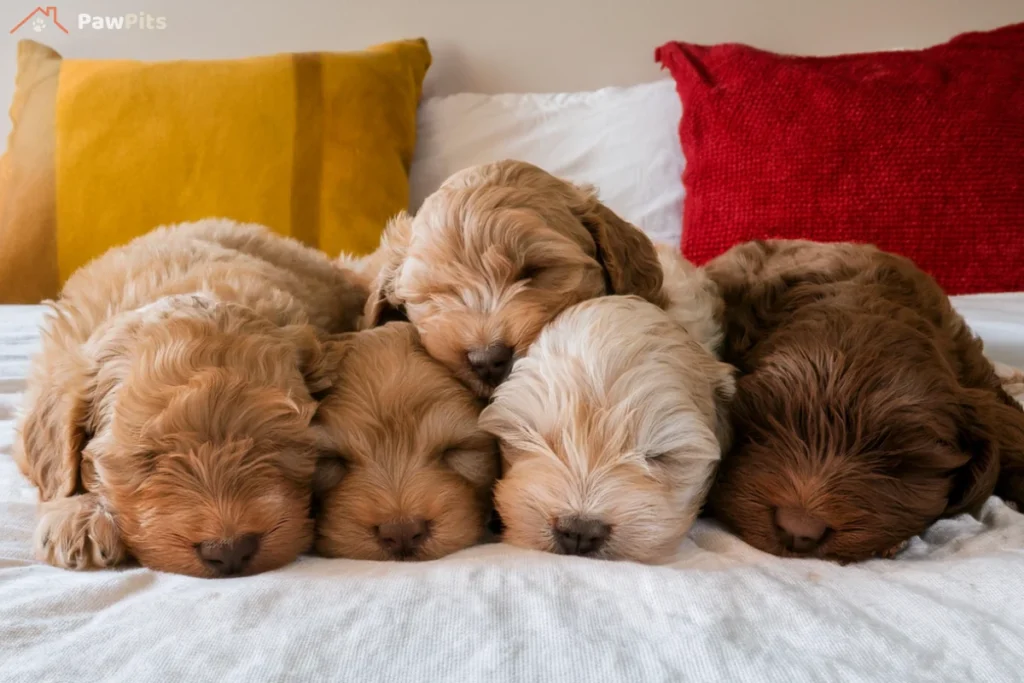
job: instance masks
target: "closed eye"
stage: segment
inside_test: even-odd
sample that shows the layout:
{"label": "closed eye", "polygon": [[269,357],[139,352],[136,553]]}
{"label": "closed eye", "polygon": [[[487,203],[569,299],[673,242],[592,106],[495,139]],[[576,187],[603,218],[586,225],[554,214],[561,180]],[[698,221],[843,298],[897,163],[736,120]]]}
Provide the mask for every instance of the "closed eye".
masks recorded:
{"label": "closed eye", "polygon": [[661,464],[669,462],[670,454],[666,452],[651,452],[646,455],[646,460],[649,462],[655,462]]}

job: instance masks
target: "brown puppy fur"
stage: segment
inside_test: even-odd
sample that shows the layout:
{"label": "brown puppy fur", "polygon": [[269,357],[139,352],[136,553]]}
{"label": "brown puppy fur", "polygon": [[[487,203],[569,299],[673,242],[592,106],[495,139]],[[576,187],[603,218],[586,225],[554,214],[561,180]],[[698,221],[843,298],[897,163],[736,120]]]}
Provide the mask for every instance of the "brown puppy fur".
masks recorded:
{"label": "brown puppy fur", "polygon": [[[739,245],[705,267],[725,297],[726,359],[742,371],[733,407],[735,442],[723,463],[709,499],[713,512],[750,544],[770,553],[853,561],[891,554],[937,519],[978,508],[995,489],[1002,459],[1007,472],[1024,460],[1024,414],[1000,387],[1000,382],[977,341],[936,283],[907,260],[863,245],[773,241]],[[1012,474],[1001,490],[1017,502],[1024,491]]]}
{"label": "brown puppy fur", "polygon": [[[411,324],[397,321],[378,328],[344,337],[342,353],[335,355],[334,388],[324,400],[320,412],[324,443],[322,476],[339,481],[322,496],[317,521],[316,550],[326,556],[376,560],[431,560],[472,545],[481,538],[490,508],[490,492],[498,473],[499,462],[495,440],[477,426],[481,405],[474,393],[454,378],[449,371],[425,352]],[[334,474],[326,472],[326,463],[334,457]]]}
{"label": "brown puppy fur", "polygon": [[314,425],[318,393],[330,386],[325,374],[328,355],[318,336],[322,331],[344,331],[355,325],[365,294],[323,255],[258,227],[211,219],[187,225],[158,229],[88,264],[69,279],[43,330],[43,346],[32,367],[15,456],[23,472],[39,487],[43,507],[35,541],[38,557],[57,566],[79,569],[112,566],[131,556],[150,568],[198,576],[261,572],[286,564],[312,544],[309,508],[317,450]]}
{"label": "brown puppy fur", "polygon": [[[426,199],[416,216],[399,215],[389,226],[374,264],[381,268],[368,302],[365,323],[370,326],[404,317],[415,324],[429,353],[481,396],[487,396],[507,376],[515,359],[523,355],[544,326],[572,304],[606,294],[632,294],[664,306],[661,271],[653,244],[640,230],[624,221],[597,200],[595,193],[557,178],[535,166],[520,161],[503,161],[465,169],[449,178],[438,191]],[[474,359],[495,349],[506,355],[494,372],[485,375],[473,367]]]}

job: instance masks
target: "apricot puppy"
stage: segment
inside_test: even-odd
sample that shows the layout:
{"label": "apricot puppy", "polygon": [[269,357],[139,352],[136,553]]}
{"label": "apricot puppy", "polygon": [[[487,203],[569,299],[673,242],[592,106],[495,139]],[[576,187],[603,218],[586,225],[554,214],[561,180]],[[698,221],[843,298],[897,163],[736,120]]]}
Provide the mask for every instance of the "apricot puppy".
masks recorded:
{"label": "apricot puppy", "polygon": [[640,230],[626,222],[598,201],[592,189],[575,186],[523,161],[503,161],[469,168],[452,176],[425,201],[415,217],[400,215],[390,224],[373,265],[379,270],[367,304],[365,322],[369,327],[391,319],[407,319],[415,325],[428,352],[482,397],[488,396],[507,376],[515,360],[523,356],[542,328],[570,305],[606,294],[633,294],[662,305],[662,273],[653,244]]}
{"label": "apricot puppy", "polygon": [[322,433],[321,486],[327,490],[321,496],[317,518],[316,550],[324,556],[379,560],[431,560],[474,544],[481,538],[491,509],[490,494],[499,469],[495,440],[477,425],[481,406],[476,396],[424,350],[412,325],[396,321],[375,329],[345,336],[334,359],[334,387],[322,403],[319,416]]}
{"label": "apricot puppy", "polygon": [[495,490],[495,504],[506,528],[504,540],[515,545],[558,553],[656,563],[670,557],[696,518],[729,435],[727,405],[734,389],[733,368],[717,360],[702,344],[655,305],[633,296],[608,296],[581,303],[566,310],[545,329],[496,392],[479,423],[499,438],[505,471]]}
{"label": "apricot puppy", "polygon": [[284,565],[311,546],[313,538],[310,504],[318,448],[315,426],[318,394],[329,387],[322,333],[353,329],[366,295],[323,255],[260,228],[213,219],[154,231],[89,263],[70,278],[44,325],[42,350],[33,363],[14,458],[41,493],[41,515],[34,546],[39,558],[60,567],[80,569],[114,566],[132,556],[148,568],[203,577],[256,573]]}

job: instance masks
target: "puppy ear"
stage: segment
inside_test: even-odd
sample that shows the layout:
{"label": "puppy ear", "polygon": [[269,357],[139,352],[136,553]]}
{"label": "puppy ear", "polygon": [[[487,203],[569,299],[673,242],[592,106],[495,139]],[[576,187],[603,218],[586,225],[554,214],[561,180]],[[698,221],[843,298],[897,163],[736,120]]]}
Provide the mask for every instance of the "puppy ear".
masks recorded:
{"label": "puppy ear", "polygon": [[[1024,415],[1014,416],[1012,408],[998,403],[990,391],[978,389],[966,389],[959,426],[959,448],[971,457],[955,476],[947,507],[946,514],[951,515],[967,512],[974,514],[995,490],[1000,473],[1000,458],[1009,455],[1000,451],[1013,447],[1012,438],[1016,421],[1018,443],[1024,444],[1024,425]],[[1024,445],[1016,445],[1016,453],[1020,453]]]}
{"label": "puppy ear", "polygon": [[588,187],[578,187],[578,200],[573,207],[573,212],[591,235],[596,245],[598,260],[605,272],[609,293],[625,295],[634,294],[661,306],[664,298],[662,292],[663,274],[655,248],[650,239],[639,229],[621,218],[598,200],[593,189]]}
{"label": "puppy ear", "polygon": [[492,446],[485,449],[453,449],[445,454],[445,461],[453,470],[477,488],[489,488],[494,484],[499,475],[500,465],[496,447]]}
{"label": "puppy ear", "polygon": [[363,329],[379,326],[391,321],[407,321],[403,303],[396,295],[395,288],[406,254],[412,234],[412,217],[403,210],[391,220],[385,230],[378,250],[367,259],[377,271],[369,287],[369,296],[365,305],[362,325]]}
{"label": "puppy ear", "polygon": [[344,460],[334,454],[326,454],[317,459],[312,488],[314,495],[321,496],[337,486],[347,471],[347,466]]}
{"label": "puppy ear", "polygon": [[78,346],[71,322],[58,309],[48,330],[44,331],[49,348],[38,360],[29,383],[29,391],[16,442],[14,457],[23,473],[38,487],[43,501],[74,495],[80,487],[82,452],[89,439],[88,423],[93,387],[93,364]]}
{"label": "puppy ear", "polygon": [[1024,511],[1024,412],[1018,399],[1008,394],[1004,390],[998,409],[998,420],[993,429],[999,444],[999,475],[994,493],[1005,501],[1014,503],[1018,509]]}
{"label": "puppy ear", "polygon": [[323,336],[319,336],[312,326],[302,325],[292,327],[298,353],[298,367],[304,379],[308,392],[315,402],[320,403],[327,397],[335,386],[344,359],[351,347],[350,339],[355,333],[347,333]]}

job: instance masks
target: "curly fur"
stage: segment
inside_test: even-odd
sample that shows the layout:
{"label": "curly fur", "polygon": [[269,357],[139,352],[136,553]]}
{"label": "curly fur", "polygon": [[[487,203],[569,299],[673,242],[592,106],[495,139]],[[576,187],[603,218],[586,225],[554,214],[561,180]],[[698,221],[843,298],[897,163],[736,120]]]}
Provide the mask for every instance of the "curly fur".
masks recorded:
{"label": "curly fur", "polygon": [[198,576],[214,575],[197,555],[196,545],[251,533],[260,535],[259,549],[247,569],[247,574],[282,566],[311,545],[310,500],[317,450],[314,428],[318,394],[329,386],[322,335],[353,329],[367,293],[319,253],[257,227],[209,220],[156,230],[89,263],[69,279],[58,301],[51,303],[40,354],[34,360],[14,455],[21,469],[39,489],[42,502],[35,552],[56,566],[79,569],[112,566],[131,556],[150,568]]}
{"label": "curly fur", "polygon": [[[635,296],[607,296],[571,306],[548,325],[496,393],[481,417],[481,425],[500,439],[505,471],[495,490],[495,502],[505,527],[504,541],[544,551],[561,552],[553,531],[562,518],[579,517],[610,526],[608,540],[590,556],[602,558],[655,562],[670,558],[698,514],[723,449],[729,442],[727,406],[734,389],[733,368],[721,362],[658,307]],[[692,323],[704,317],[702,328],[717,338],[712,306],[688,313]]]}
{"label": "curly fur", "polygon": [[481,396],[489,396],[493,389],[477,377],[466,360],[469,350],[500,344],[513,348],[515,358],[521,358],[544,326],[572,304],[607,294],[633,294],[663,306],[662,273],[654,246],[641,231],[623,220],[598,201],[592,189],[573,185],[529,164],[517,161],[503,161],[470,168],[453,175],[425,201],[415,217],[400,214],[389,226],[373,266],[379,270],[367,304],[365,322],[369,327],[390,319],[406,318],[415,324],[429,353]]}
{"label": "curly fur", "polygon": [[[726,359],[742,371],[733,408],[735,444],[723,463],[709,499],[714,513],[751,545],[777,555],[804,554],[846,562],[891,554],[939,518],[977,509],[996,488],[1001,464],[1008,478],[1000,481],[1001,493],[1018,502],[1024,492],[1012,473],[1024,460],[1024,414],[1003,389],[981,346],[935,282],[906,259],[863,245],[773,241],[739,245],[705,267],[725,298]],[[775,510],[798,509],[827,525],[824,537],[813,550],[791,551],[775,525]]]}
{"label": "curly fur", "polygon": [[[317,517],[316,550],[325,556],[377,560],[429,560],[475,544],[482,536],[491,506],[491,490],[498,473],[499,464],[495,440],[477,425],[481,406],[475,395],[425,352],[411,323],[395,322],[337,340],[332,373],[337,379],[320,407],[321,467],[334,467],[334,482],[324,484]],[[412,552],[398,554],[381,543],[377,532],[383,524],[419,519],[425,523],[426,541]]]}

